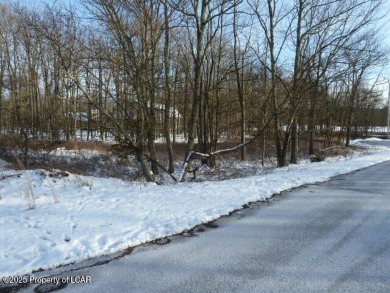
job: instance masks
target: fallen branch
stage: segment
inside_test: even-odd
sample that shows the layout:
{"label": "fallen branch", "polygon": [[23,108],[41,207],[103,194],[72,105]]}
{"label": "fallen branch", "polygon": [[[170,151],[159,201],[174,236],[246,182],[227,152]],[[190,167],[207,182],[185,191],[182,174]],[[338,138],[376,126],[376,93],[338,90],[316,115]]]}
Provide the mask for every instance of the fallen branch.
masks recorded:
{"label": "fallen branch", "polygon": [[337,146],[334,146],[330,147],[320,150],[320,152],[325,152],[325,151],[337,148],[345,148],[345,146],[341,145]]}
{"label": "fallen branch", "polygon": [[4,180],[8,178],[18,177],[16,178],[18,178],[22,175],[20,174],[15,174],[13,175],[4,175],[0,177],[0,180]]}
{"label": "fallen branch", "polygon": [[219,150],[209,153],[203,153],[192,151],[188,152],[187,156],[183,164],[183,168],[181,174],[178,181],[182,182],[184,181],[187,173],[189,173],[190,164],[193,159],[202,159],[210,158],[215,156],[229,153],[234,152],[252,143],[261,137],[261,136],[272,120],[272,116],[267,122],[262,128],[262,129],[258,131],[256,135],[254,136],[249,140],[234,147],[226,149]]}

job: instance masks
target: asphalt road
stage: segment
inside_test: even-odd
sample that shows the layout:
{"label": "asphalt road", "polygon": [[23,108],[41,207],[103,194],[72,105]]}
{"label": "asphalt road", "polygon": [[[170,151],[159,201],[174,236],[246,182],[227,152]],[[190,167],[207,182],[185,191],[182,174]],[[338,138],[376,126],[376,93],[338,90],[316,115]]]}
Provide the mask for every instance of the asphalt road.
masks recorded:
{"label": "asphalt road", "polygon": [[[327,183],[299,188],[276,196],[269,203],[257,203],[228,217],[222,218],[210,225],[197,227],[193,235],[177,236],[171,238],[169,243],[150,244],[138,247],[129,254],[102,265],[94,266],[63,273],[57,277],[90,276],[92,284],[67,284],[59,292],[247,292],[390,292],[390,161],[351,174],[337,177]],[[51,288],[42,286],[35,288],[36,292],[43,292]],[[34,288],[30,286],[24,292],[32,292]]]}

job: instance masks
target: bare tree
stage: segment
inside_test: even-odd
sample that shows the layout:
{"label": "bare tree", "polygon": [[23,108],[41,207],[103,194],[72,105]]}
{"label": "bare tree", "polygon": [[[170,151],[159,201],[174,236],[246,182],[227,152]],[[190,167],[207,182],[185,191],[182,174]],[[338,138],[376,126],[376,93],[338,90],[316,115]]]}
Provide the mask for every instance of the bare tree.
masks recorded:
{"label": "bare tree", "polygon": [[[171,141],[171,134],[170,130],[171,120],[172,99],[171,78],[171,69],[170,38],[170,23],[171,9],[168,4],[168,0],[164,0],[163,4],[164,6],[164,62],[165,84],[165,93],[166,97],[165,99],[164,122],[164,134],[166,142],[168,154],[169,165],[168,169],[170,173],[174,173],[174,166],[173,151]],[[175,107],[173,107],[172,115],[174,119],[175,111]],[[173,134],[175,131],[174,126],[173,128]]]}
{"label": "bare tree", "polygon": [[373,38],[374,32],[369,31],[367,34],[365,34],[354,40],[353,45],[344,51],[344,56],[347,66],[348,66],[346,74],[347,98],[346,102],[347,107],[346,120],[346,136],[345,145],[349,146],[351,135],[352,125],[356,108],[359,103],[359,95],[362,95],[361,90],[364,85],[364,79],[370,69],[371,68],[385,63],[385,53],[381,51],[377,41]]}
{"label": "bare tree", "polygon": [[[280,117],[280,103],[277,95],[278,73],[278,63],[280,55],[284,47],[288,33],[285,33],[280,43],[276,44],[276,34],[277,30],[289,14],[290,10],[280,14],[279,9],[281,5],[279,0],[268,0],[264,8],[260,1],[252,1],[248,3],[256,16],[259,24],[263,31],[269,52],[268,59],[269,57],[269,62],[263,63],[270,72],[270,79],[271,85],[270,94],[272,106],[273,124],[273,129],[275,142],[277,161],[278,166],[282,168],[286,163],[288,136],[283,145],[282,141]],[[266,13],[262,13],[263,9]]]}
{"label": "bare tree", "polygon": [[[248,51],[250,40],[250,36],[248,37],[247,42],[245,48],[242,48],[239,37],[239,28],[238,30],[239,22],[239,14],[237,10],[237,5],[235,5],[233,12],[233,36],[234,40],[233,47],[234,65],[235,77],[237,88],[237,93],[240,106],[241,122],[241,129],[240,134],[241,138],[240,142],[241,144],[245,143],[246,131],[246,106],[244,90],[244,83],[245,61],[245,55]],[[241,150],[241,160],[246,160],[246,149],[244,146]],[[248,26],[243,24],[241,25]]]}
{"label": "bare tree", "polygon": [[[170,4],[175,10],[181,13],[186,21],[186,25],[191,46],[192,49],[191,54],[193,58],[193,80],[194,78],[193,88],[192,106],[188,129],[188,136],[187,149],[185,157],[184,175],[189,170],[190,166],[189,161],[189,157],[192,153],[195,145],[196,127],[198,121],[200,106],[202,98],[202,69],[206,52],[221,24],[220,22],[216,24],[206,40],[207,29],[213,24],[216,19],[220,20],[222,16],[230,11],[242,1],[231,3],[230,1],[222,0],[203,0],[199,1],[195,0],[189,1],[171,1]],[[183,180],[186,176],[182,176]],[[193,35],[195,36],[193,41]]]}

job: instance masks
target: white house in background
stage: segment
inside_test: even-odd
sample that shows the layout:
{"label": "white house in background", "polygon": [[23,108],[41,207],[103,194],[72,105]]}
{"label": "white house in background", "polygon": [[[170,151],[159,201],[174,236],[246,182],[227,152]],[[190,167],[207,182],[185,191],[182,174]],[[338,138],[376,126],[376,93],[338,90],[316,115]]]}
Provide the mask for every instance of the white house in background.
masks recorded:
{"label": "white house in background", "polygon": [[[82,130],[98,131],[97,124],[99,120],[100,111],[92,108],[90,112],[82,112],[70,113],[69,115],[74,121],[77,129]],[[175,131],[177,134],[182,132],[183,117],[177,109],[173,107],[170,107],[169,112],[169,116],[171,120],[170,126],[171,132]],[[157,138],[161,137],[163,133],[163,124],[165,113],[165,105],[161,103],[156,103],[154,107],[156,111],[156,117],[157,121],[162,121],[157,125],[156,134]],[[137,116],[133,114],[132,119],[137,120]],[[150,107],[150,103],[148,103],[148,107]],[[172,128],[175,127],[175,129]]]}

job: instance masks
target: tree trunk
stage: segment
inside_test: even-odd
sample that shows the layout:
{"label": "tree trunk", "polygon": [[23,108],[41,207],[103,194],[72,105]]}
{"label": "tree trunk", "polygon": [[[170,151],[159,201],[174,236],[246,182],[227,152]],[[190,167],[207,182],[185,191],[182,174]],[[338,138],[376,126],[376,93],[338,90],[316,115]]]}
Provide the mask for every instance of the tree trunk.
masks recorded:
{"label": "tree trunk", "polygon": [[[170,56],[169,52],[170,46],[170,35],[169,26],[168,9],[168,5],[167,0],[165,0],[164,5],[164,17],[165,31],[164,54],[164,60],[165,82],[165,89],[166,97],[164,117],[164,133],[168,154],[168,161],[169,166],[168,169],[171,174],[174,172],[174,168],[173,153],[171,141],[170,136],[170,119],[171,97],[171,88],[170,65]],[[173,107],[172,115],[174,118],[176,109]],[[173,124],[173,133],[175,133],[175,127]]]}
{"label": "tree trunk", "polygon": [[[237,15],[236,6],[234,7],[233,22],[233,26],[234,48],[233,47],[234,55],[234,61],[235,69],[234,67],[235,72],[237,91],[240,107],[240,137],[240,142],[241,144],[245,143],[246,126],[245,105],[243,85],[244,60],[244,56],[241,56],[241,69],[240,66],[240,50],[238,42],[237,21]],[[246,147],[241,148],[241,160],[245,161],[246,157]],[[240,73],[241,70],[241,75]]]}

